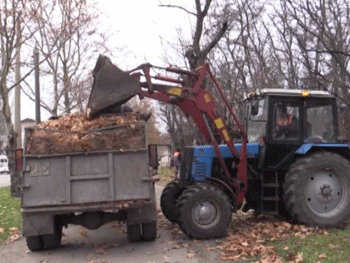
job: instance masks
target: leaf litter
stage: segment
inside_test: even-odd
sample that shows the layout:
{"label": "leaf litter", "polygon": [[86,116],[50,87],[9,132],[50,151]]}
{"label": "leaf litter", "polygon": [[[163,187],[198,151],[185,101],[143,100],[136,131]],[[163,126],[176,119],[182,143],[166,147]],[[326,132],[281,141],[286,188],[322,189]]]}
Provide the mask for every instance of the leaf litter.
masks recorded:
{"label": "leaf litter", "polygon": [[[303,225],[292,224],[279,217],[269,216],[255,216],[251,210],[246,213],[239,211],[233,215],[232,221],[228,229],[228,234],[226,238],[221,241],[209,246],[204,247],[208,251],[217,250],[221,251],[220,255],[222,260],[227,261],[245,260],[258,257],[260,263],[281,263],[282,260],[277,253],[275,248],[268,243],[277,240],[284,240],[294,236],[302,238],[317,234],[325,235],[329,235],[329,231],[325,229],[320,229],[316,227],[310,227]],[[170,222],[159,212],[158,215],[158,227],[168,230],[175,236],[181,231],[177,225]],[[294,255],[290,255],[288,262],[295,263],[303,262],[303,253],[298,253]],[[173,249],[177,249],[181,242],[173,242],[168,245],[176,244]],[[200,240],[195,240],[192,242],[203,242]],[[192,255],[189,251],[188,254],[190,258]],[[287,251],[289,247],[282,248]],[[325,256],[321,254],[321,259]]]}
{"label": "leaf litter", "polygon": [[[255,217],[252,211],[244,212],[239,211],[233,215],[233,219],[228,230],[228,235],[223,243],[223,244],[214,247],[222,251],[221,256],[222,260],[236,260],[247,259],[250,257],[259,257],[261,262],[279,263],[283,261],[278,255],[275,248],[272,246],[268,245],[269,242],[277,240],[284,240],[290,237],[294,236],[302,238],[317,234],[325,235],[329,235],[328,230],[322,229],[315,227],[310,227],[303,225],[292,224],[280,218],[276,217],[263,216]],[[296,263],[304,260],[301,252],[291,258],[290,262]],[[284,250],[288,250],[289,248],[285,246]]]}

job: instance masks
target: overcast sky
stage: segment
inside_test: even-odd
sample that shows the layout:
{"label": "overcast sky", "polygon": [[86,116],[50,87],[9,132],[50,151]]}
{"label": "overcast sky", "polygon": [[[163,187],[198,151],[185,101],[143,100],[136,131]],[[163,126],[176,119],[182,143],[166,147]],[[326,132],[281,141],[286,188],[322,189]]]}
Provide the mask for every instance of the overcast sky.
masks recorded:
{"label": "overcast sky", "polygon": [[[122,53],[115,54],[111,57],[112,61],[121,68],[125,70],[133,68],[147,61],[155,65],[162,66],[167,66],[163,59],[166,54],[173,57],[174,52],[170,44],[176,44],[179,33],[179,29],[182,29],[182,34],[188,39],[190,39],[192,24],[194,20],[185,12],[176,8],[159,7],[160,4],[165,4],[180,5],[193,11],[194,1],[188,0],[130,0],[126,1],[114,0],[98,0],[98,7],[101,13],[100,20],[101,20],[100,31],[104,31],[112,35],[109,42],[109,46],[123,49]],[[22,92],[21,101],[21,119],[30,118],[35,119],[35,106]],[[42,120],[46,120],[51,115],[46,111],[41,109]],[[97,60],[98,54],[95,55]]]}
{"label": "overcast sky", "polygon": [[[168,42],[175,43],[178,35],[178,29],[181,28],[184,30],[184,34],[190,35],[191,22],[188,14],[180,9],[174,8],[160,7],[160,3],[165,4],[180,5],[191,9],[194,2],[193,0],[175,0],[171,1],[161,0],[149,0],[145,1],[139,0],[120,1],[104,0],[99,2],[100,10],[103,14],[103,20],[106,28],[110,28],[114,35],[110,42],[120,46],[126,46],[130,60],[124,62],[128,64],[134,63],[139,64],[147,61],[154,64],[163,63],[162,58],[164,54],[164,48],[167,48]],[[167,52],[171,52],[169,48]]]}

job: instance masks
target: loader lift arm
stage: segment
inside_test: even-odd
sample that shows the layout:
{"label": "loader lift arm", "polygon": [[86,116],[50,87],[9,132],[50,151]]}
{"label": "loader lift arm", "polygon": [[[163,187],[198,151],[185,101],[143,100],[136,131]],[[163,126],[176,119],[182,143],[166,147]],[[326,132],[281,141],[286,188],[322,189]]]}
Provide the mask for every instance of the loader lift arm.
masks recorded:
{"label": "loader lift arm", "polygon": [[[120,105],[125,102],[130,98],[138,94],[141,98],[146,97],[178,106],[187,116],[191,116],[193,120],[209,144],[213,145],[216,154],[220,165],[221,171],[235,194],[237,207],[242,204],[247,190],[247,139],[246,134],[228,102],[222,89],[218,84],[211,71],[208,64],[205,64],[194,71],[195,72],[172,67],[165,68],[153,66],[149,63],[143,64],[130,71],[124,72],[111,63],[107,57],[100,55],[100,56],[93,71],[94,81],[88,104],[88,113],[91,116],[96,116],[105,109]],[[213,85],[219,93],[222,100],[239,131],[243,140],[240,154],[237,153],[232,139],[229,135],[224,121],[220,115],[218,107],[213,97],[205,87],[206,76],[212,81]],[[237,170],[237,176],[233,177],[230,173],[221,154],[218,143],[214,135],[213,127],[217,130],[221,138],[229,148],[232,154]],[[150,68],[158,69],[177,74],[184,79],[178,79],[160,75],[154,76],[150,75]],[[152,82],[152,78],[162,81],[162,84]],[[146,80],[144,83],[140,81],[142,74]]]}
{"label": "loader lift arm", "polygon": [[[194,72],[169,67],[164,70],[187,76],[190,82],[194,83],[194,87],[186,87],[184,82],[177,79],[174,79],[159,75],[154,78],[157,79],[183,85],[175,86],[156,84],[152,84],[152,91],[149,90],[150,76],[145,75],[147,82],[140,82],[140,86],[147,89],[142,89],[137,93],[142,97],[146,97],[178,106],[187,116],[191,116],[193,120],[204,136],[207,142],[213,145],[215,151],[219,161],[222,171],[227,178],[235,192],[237,205],[242,204],[247,188],[247,158],[246,145],[247,143],[246,134],[228,102],[222,89],[218,84],[211,71],[208,64],[204,64]],[[228,133],[225,123],[219,113],[217,104],[208,90],[204,89],[204,80],[207,74],[210,78],[218,92],[240,132],[243,140],[241,153],[238,155],[233,142]],[[219,134],[232,153],[235,162],[237,166],[237,178],[232,178],[223,158],[220,151],[218,143],[214,136],[209,122],[213,123]],[[149,64],[147,67],[151,67]]]}

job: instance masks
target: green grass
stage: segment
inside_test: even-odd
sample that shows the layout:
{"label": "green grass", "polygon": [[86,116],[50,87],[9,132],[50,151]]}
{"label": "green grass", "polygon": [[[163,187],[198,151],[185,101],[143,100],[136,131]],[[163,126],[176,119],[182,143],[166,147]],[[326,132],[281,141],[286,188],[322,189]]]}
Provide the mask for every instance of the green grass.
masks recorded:
{"label": "green grass", "polygon": [[160,167],[158,170],[158,176],[160,177],[160,181],[162,185],[166,185],[167,184],[172,180],[173,180],[174,176],[174,172],[171,168],[165,167]]}
{"label": "green grass", "polygon": [[286,240],[282,241],[277,241],[271,242],[271,245],[275,246],[278,254],[281,256],[284,262],[287,262],[294,259],[298,253],[302,253],[303,263],[311,263],[317,262],[328,263],[339,262],[343,263],[350,262],[350,228],[343,230],[338,230],[334,229],[329,231],[329,235],[315,235],[303,238],[297,237],[292,237]]}
{"label": "green grass", "polygon": [[11,229],[20,229],[21,221],[22,220],[20,208],[20,200],[18,199],[12,198],[10,194],[10,187],[3,187],[5,188],[0,188],[0,242],[7,239],[11,233]]}

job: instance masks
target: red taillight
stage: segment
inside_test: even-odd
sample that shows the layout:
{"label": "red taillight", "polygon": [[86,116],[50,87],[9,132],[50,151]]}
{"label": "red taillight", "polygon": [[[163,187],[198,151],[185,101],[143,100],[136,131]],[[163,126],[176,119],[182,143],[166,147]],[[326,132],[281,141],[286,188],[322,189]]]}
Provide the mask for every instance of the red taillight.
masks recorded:
{"label": "red taillight", "polygon": [[18,149],[16,150],[15,151],[15,167],[16,171],[19,171],[23,169],[23,149]]}

